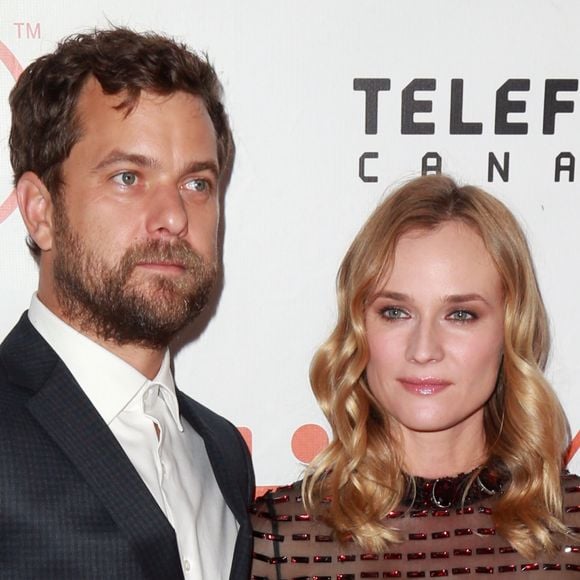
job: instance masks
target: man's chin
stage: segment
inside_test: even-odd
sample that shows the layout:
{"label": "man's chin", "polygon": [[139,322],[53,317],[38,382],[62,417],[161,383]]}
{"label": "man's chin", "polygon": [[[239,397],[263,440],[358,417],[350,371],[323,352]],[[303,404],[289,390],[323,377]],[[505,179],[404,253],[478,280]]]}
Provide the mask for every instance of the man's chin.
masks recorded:
{"label": "man's chin", "polygon": [[189,314],[155,310],[155,312],[150,311],[138,313],[134,316],[118,321],[114,324],[96,324],[94,327],[101,339],[113,342],[121,346],[126,345],[136,345],[154,349],[158,349],[166,347],[175,335],[192,321],[196,316]]}
{"label": "man's chin", "polygon": [[174,284],[164,281],[147,288],[141,287],[138,295],[129,296],[127,300],[122,302],[117,321],[111,321],[110,329],[114,335],[116,326],[116,335],[126,343],[134,342],[144,345],[167,346],[173,337],[196,318],[206,305],[211,286],[203,289],[195,288],[176,288]]}
{"label": "man's chin", "polygon": [[175,288],[173,284],[141,284],[138,292],[131,292],[129,288],[114,300],[110,294],[107,301],[70,301],[63,307],[63,311],[72,325],[87,334],[92,335],[101,340],[122,346],[131,344],[156,349],[166,347],[175,335],[192,321],[205,306],[207,299],[206,292],[201,296],[199,292],[186,292]]}
{"label": "man's chin", "polygon": [[182,270],[175,270],[163,272],[153,269],[149,270],[145,269],[137,268],[133,272],[125,287],[126,291],[131,294],[140,296],[145,300],[149,300],[153,306],[160,300],[178,301],[189,300],[194,300],[198,289],[198,285],[195,278],[189,272]]}

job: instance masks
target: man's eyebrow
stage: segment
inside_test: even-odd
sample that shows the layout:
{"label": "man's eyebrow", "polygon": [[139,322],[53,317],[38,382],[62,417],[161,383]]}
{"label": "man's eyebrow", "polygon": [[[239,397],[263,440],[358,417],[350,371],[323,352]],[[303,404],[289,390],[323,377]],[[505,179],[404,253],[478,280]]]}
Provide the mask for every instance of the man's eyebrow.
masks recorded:
{"label": "man's eyebrow", "polygon": [[130,163],[142,167],[153,168],[158,166],[158,162],[154,159],[145,155],[132,153],[117,149],[114,149],[94,167],[94,171],[97,171],[106,168],[111,165],[118,163]]}
{"label": "man's eyebrow", "polygon": [[196,173],[202,171],[209,171],[213,174],[216,179],[219,177],[219,168],[217,163],[213,161],[196,161],[186,166],[184,173]]}
{"label": "man's eyebrow", "polygon": [[[94,167],[93,171],[98,171],[118,163],[129,163],[138,167],[151,168],[155,168],[159,167],[159,162],[154,158],[141,154],[132,153],[118,149],[114,149]],[[185,166],[183,173],[194,173],[202,171],[209,171],[213,174],[215,178],[219,177],[219,168],[217,163],[212,160],[207,161],[194,161]]]}

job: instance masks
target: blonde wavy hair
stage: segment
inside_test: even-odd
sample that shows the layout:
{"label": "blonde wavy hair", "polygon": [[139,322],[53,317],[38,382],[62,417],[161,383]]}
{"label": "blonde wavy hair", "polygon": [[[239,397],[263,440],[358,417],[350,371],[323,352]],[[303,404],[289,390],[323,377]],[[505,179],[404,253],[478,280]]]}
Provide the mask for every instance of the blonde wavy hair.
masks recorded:
{"label": "blonde wavy hair", "polygon": [[[481,236],[502,280],[505,301],[504,354],[495,391],[485,407],[484,422],[488,458],[501,464],[509,475],[507,487],[493,510],[494,523],[498,531],[521,554],[531,557],[542,551],[556,551],[559,537],[568,531],[562,521],[562,493],[560,479],[564,454],[570,438],[566,417],[556,395],[543,374],[549,351],[549,331],[547,317],[526,238],[515,218],[503,203],[481,189],[471,186],[459,186],[448,176],[423,176],[410,181],[385,199],[373,213],[355,238],[340,267],[337,278],[338,320],[335,329],[313,358],[310,375],[313,391],[332,428],[333,437],[329,446],[316,457],[306,471],[303,487],[303,498],[309,512],[329,524],[341,541],[350,537],[367,549],[378,551],[402,539],[384,518],[399,505],[407,486],[397,424],[371,394],[364,374],[369,357],[365,325],[366,302],[392,267],[396,245],[401,236],[412,230],[429,230],[449,221],[458,221],[470,226]],[[321,500],[332,497],[331,503]]]}

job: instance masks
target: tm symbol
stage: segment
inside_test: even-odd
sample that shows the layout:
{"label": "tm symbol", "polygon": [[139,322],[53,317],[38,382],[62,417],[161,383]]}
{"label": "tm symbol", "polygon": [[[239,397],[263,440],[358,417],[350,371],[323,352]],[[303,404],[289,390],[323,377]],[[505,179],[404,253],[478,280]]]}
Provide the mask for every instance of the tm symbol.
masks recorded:
{"label": "tm symbol", "polygon": [[35,23],[27,22],[15,22],[13,23],[16,28],[16,35],[18,39],[39,39],[41,36],[41,30],[39,21]]}

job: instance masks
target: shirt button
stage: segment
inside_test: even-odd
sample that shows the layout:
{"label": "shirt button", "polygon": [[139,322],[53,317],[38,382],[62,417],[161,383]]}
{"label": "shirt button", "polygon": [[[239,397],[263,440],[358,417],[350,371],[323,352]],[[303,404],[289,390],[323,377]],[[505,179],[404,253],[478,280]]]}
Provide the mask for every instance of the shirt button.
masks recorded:
{"label": "shirt button", "polygon": [[189,572],[191,568],[191,566],[189,560],[185,559],[183,565],[184,568],[186,572]]}

